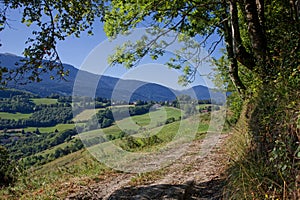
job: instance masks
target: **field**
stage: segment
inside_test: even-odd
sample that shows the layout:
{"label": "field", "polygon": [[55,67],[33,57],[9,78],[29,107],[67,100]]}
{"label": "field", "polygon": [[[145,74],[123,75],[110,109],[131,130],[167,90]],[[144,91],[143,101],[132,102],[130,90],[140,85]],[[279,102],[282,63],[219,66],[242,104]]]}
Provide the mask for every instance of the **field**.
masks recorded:
{"label": "field", "polygon": [[[39,131],[42,133],[53,132],[57,129],[59,131],[63,131],[68,129],[72,129],[75,128],[75,124],[57,124],[56,126],[50,127],[38,127]],[[37,127],[27,127],[29,128],[24,128],[25,131],[31,131],[31,132],[35,131]],[[84,125],[81,123],[77,123],[77,125]]]}
{"label": "field", "polygon": [[[151,112],[148,114],[137,116],[133,116],[132,119],[135,123],[141,126],[147,126],[147,128],[151,128],[151,125],[156,127],[157,123],[164,123],[164,119],[165,120],[169,118],[174,117],[174,119],[179,119],[181,116],[181,110],[174,108],[167,107],[163,107],[157,110],[158,111]],[[124,119],[125,123],[129,119]]]}
{"label": "field", "polygon": [[[149,114],[140,115],[118,121],[117,124],[107,128],[96,130],[91,131],[80,134],[79,136],[85,144],[92,144],[89,142],[98,140],[102,137],[106,138],[110,138],[106,136],[112,136],[116,138],[119,138],[122,131],[128,134],[134,133],[135,142],[142,145],[135,150],[142,151],[150,151],[161,147],[172,141],[173,142],[183,142],[183,143],[192,141],[194,139],[200,139],[205,136],[209,126],[207,121],[202,119],[207,117],[208,114],[202,115],[193,116],[183,120],[178,120],[181,114],[180,110],[172,108],[168,108],[164,108],[166,112],[160,112],[164,109],[157,111],[153,112]],[[96,151],[100,149],[105,149],[105,151],[110,151],[110,144],[105,142],[88,148],[91,151]],[[128,141],[125,136],[125,139],[117,139],[113,140],[114,144],[123,148],[128,145]],[[173,123],[165,124],[165,119],[170,117],[174,115],[175,121]],[[151,141],[147,138],[154,136],[158,139],[158,143],[155,142],[150,144],[146,141]],[[114,155],[114,153],[109,152],[110,155]],[[145,147],[145,141],[147,143]]]}
{"label": "field", "polygon": [[[100,110],[104,110],[106,108],[100,108],[96,109],[86,109],[74,117],[72,121],[77,122],[85,122],[87,121]],[[129,107],[132,105],[120,105],[116,106],[110,106],[110,108],[125,107]]]}
{"label": "field", "polygon": [[[194,141],[204,138],[206,136],[206,132],[208,128],[208,124],[199,124],[199,114],[185,119],[167,124],[163,124],[159,126],[148,129],[140,129],[137,134],[113,140],[110,142],[104,142],[87,147],[90,153],[103,162],[107,163],[111,166],[117,166],[121,171],[130,168],[131,165],[139,168],[141,159],[146,160],[144,164],[148,166],[146,163],[150,162],[149,166],[151,169],[151,162],[155,167],[155,162],[161,157],[170,156],[174,156],[181,151],[179,150]],[[92,135],[81,135],[83,140],[86,140],[89,145],[89,141],[99,140],[99,132],[93,132]],[[106,129],[102,130],[106,133]]]}
{"label": "field", "polygon": [[[136,123],[145,127],[145,129],[140,129],[137,134],[134,135],[135,138],[139,140],[139,138],[147,138],[146,133],[149,136],[155,135],[161,139],[163,143],[157,144],[153,144],[146,148],[139,150],[144,151],[151,151],[162,147],[172,140],[177,140],[181,138],[184,138],[189,141],[195,139],[199,139],[203,138],[206,134],[205,134],[208,129],[208,123],[204,120],[198,124],[199,122],[198,115],[195,117],[185,119],[181,121],[176,121],[172,123],[168,124],[161,124],[159,127],[156,123],[159,122],[160,117],[162,116],[160,111],[154,111],[151,115],[155,117],[155,126],[150,126],[150,121],[149,114],[140,115],[132,117],[132,120]],[[80,151],[63,157],[46,164],[43,168],[52,168],[52,166],[60,167],[64,166],[65,168],[68,164],[69,167],[76,165],[78,160],[85,159],[92,156],[86,151]],[[117,136],[122,130],[118,125],[114,125],[107,128],[82,133],[76,136],[82,139],[96,139],[100,134],[111,135]],[[176,119],[181,115],[181,111],[175,108],[165,107],[166,112],[168,117],[174,116]],[[64,142],[63,144],[59,145],[47,150],[40,153],[40,154],[44,154],[53,152],[58,147],[62,148],[69,144]],[[127,118],[117,122],[125,126],[124,128],[129,128],[126,130],[133,130],[131,126],[126,127],[127,123],[129,119]],[[122,139],[117,139],[112,142],[119,146],[124,146],[126,141]],[[89,148],[87,148],[91,151],[98,148],[96,145]],[[105,142],[105,143],[98,144],[104,147],[109,144]],[[204,115],[200,115],[200,119],[205,118],[206,114]],[[192,132],[191,134],[186,132]],[[175,137],[180,136],[177,138]],[[101,165],[100,163],[97,164]]]}
{"label": "field", "polygon": [[32,98],[31,100],[37,105],[45,104],[46,105],[56,104],[57,103],[57,99],[45,98]]}
{"label": "field", "polygon": [[124,120],[117,121],[116,125],[110,126],[110,127],[99,130],[94,130],[90,131],[80,134],[80,137],[85,138],[85,139],[92,138],[99,135],[99,134],[103,133],[106,135],[118,136],[121,131],[126,131],[124,130],[131,131],[137,131],[140,129],[148,129],[146,130],[152,129],[165,123],[165,120],[171,117],[173,117],[178,120],[181,115],[181,111],[180,110],[175,108],[164,107],[156,111],[141,115],[137,115],[132,117],[123,119]]}
{"label": "field", "polygon": [[21,119],[27,119],[33,114],[29,113],[31,114],[25,114],[17,112],[18,113],[16,113],[0,112],[0,118],[5,119],[12,119],[16,120]]}

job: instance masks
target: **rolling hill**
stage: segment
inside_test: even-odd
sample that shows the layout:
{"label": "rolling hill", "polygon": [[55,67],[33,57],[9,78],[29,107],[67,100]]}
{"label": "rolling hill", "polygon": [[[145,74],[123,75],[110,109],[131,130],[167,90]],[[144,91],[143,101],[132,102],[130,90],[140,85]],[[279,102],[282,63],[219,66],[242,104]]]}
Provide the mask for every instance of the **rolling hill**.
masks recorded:
{"label": "rolling hill", "polygon": [[[174,100],[178,94],[184,94],[191,95],[195,92],[197,99],[210,99],[210,89],[201,85],[181,91],[177,91],[158,84],[145,82],[136,80],[125,80],[113,77],[98,75],[84,71],[79,71],[78,69],[68,64],[64,64],[65,69],[70,71],[66,81],[62,80],[51,80],[50,76],[55,74],[55,72],[46,73],[41,76],[43,80],[38,83],[31,83],[23,85],[13,82],[8,83],[8,87],[28,91],[43,97],[53,94],[70,95],[74,94],[84,96],[98,96],[116,100],[124,100],[129,101],[142,100],[147,101],[151,100],[156,101],[161,101]],[[7,53],[0,53],[0,66],[12,69],[16,67],[15,63],[20,63],[21,57]],[[75,78],[79,72],[80,72],[80,77]],[[211,93],[218,96],[220,93]],[[74,84],[77,86],[75,88],[73,92]]]}

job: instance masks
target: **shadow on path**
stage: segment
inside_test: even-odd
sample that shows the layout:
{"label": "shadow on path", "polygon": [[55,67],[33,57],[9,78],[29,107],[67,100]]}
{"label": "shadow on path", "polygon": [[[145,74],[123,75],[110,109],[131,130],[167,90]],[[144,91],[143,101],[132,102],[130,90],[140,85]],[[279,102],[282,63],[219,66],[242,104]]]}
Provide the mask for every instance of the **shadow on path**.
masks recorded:
{"label": "shadow on path", "polygon": [[217,200],[222,199],[222,191],[224,184],[224,179],[214,179],[207,182],[202,182],[198,184],[193,182],[189,182],[185,184],[171,185],[173,184],[165,184],[144,186],[132,187],[125,187],[115,191],[115,192],[110,195],[109,200],[147,200],[151,199],[156,200],[183,200],[187,199],[196,200]]}

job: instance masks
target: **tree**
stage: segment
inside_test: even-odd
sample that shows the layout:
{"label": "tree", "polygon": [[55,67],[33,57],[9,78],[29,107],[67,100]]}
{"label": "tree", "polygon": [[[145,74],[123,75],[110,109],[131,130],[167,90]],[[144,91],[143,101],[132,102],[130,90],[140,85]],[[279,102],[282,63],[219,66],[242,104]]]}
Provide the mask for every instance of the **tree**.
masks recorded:
{"label": "tree", "polygon": [[35,133],[39,135],[40,133],[39,129],[37,127]]}
{"label": "tree", "polygon": [[[294,9],[297,1],[291,1],[290,5],[282,1],[256,1],[252,0],[208,1],[186,1],[188,0],[174,3],[167,1],[143,1],[143,3],[135,3],[134,5],[130,2],[122,3],[118,1],[111,1],[105,16],[105,30],[109,37],[126,31],[139,25],[139,22],[150,18],[148,26],[157,27],[163,27],[167,30],[161,32],[159,36],[151,41],[144,40],[145,45],[133,51],[131,46],[118,56],[115,56],[113,62],[120,63],[125,63],[126,66],[132,66],[139,59],[147,54],[157,54],[163,51],[164,46],[160,49],[152,49],[151,46],[157,45],[158,37],[167,34],[170,29],[187,35],[193,37],[199,35],[204,37],[203,43],[213,35],[218,34],[220,38],[216,43],[224,40],[229,64],[227,71],[234,85],[241,94],[245,93],[246,88],[239,75],[239,69],[240,65],[258,76],[264,82],[271,82],[276,75],[279,63],[274,62],[274,56],[278,55],[283,52],[293,52],[295,56],[291,61],[297,61],[296,53],[292,49],[297,48],[299,28],[299,18],[298,11]],[[285,42],[287,37],[295,44],[288,47]],[[193,75],[192,71],[187,71],[187,76],[189,76]],[[273,10],[275,6],[278,10]],[[285,34],[288,30],[289,35]],[[179,65],[173,65],[175,68]],[[187,77],[185,80],[191,80]]]}
{"label": "tree", "polygon": [[8,151],[2,146],[0,146],[0,187],[3,186],[13,183],[16,179],[17,175],[16,173],[15,167],[12,160],[9,157]]}
{"label": "tree", "polygon": [[[5,79],[1,79],[3,84],[6,84],[8,80],[22,78],[26,72],[30,72],[29,81],[36,81],[38,82],[42,80],[39,75],[49,71],[56,70],[58,77],[63,78],[69,73],[63,67],[56,49],[57,41],[59,40],[63,40],[67,37],[72,35],[79,38],[81,31],[87,30],[88,34],[92,34],[92,25],[96,18],[103,16],[103,1],[79,1],[75,0],[71,2],[51,1],[48,0],[40,1],[8,0],[1,1],[0,18],[0,32],[9,26],[9,18],[7,15],[10,9],[21,9],[23,13],[22,22],[28,26],[35,25],[41,29],[32,31],[35,37],[28,39],[27,44],[28,44],[23,53],[26,58],[18,67],[17,69],[10,70]],[[1,71],[4,72],[8,72],[8,69],[2,66]],[[2,72],[0,78],[4,78]],[[45,60],[49,60],[46,63]],[[56,77],[50,77],[54,79]]]}
{"label": "tree", "polygon": [[[29,45],[24,51],[25,60],[24,65],[16,70],[17,76],[31,69],[32,75],[28,78],[32,81],[40,81],[39,74],[57,68],[59,76],[63,77],[67,74],[63,69],[56,48],[56,41],[65,39],[69,35],[79,36],[85,30],[92,34],[93,23],[97,20],[103,21],[105,30],[109,37],[113,37],[117,34],[125,32],[147,21],[150,27],[162,27],[166,30],[160,33],[154,41],[143,41],[146,43],[134,51],[128,51],[115,57],[112,62],[125,64],[127,66],[133,66],[136,61],[147,54],[152,54],[156,59],[158,54],[164,54],[163,49],[167,44],[158,49],[149,47],[155,46],[158,39],[172,30],[193,37],[199,35],[205,39],[200,43],[205,45],[209,37],[218,35],[219,39],[212,43],[209,49],[214,50],[217,44],[224,41],[229,62],[228,72],[239,93],[244,93],[246,88],[239,75],[239,65],[242,65],[266,82],[271,81],[278,71],[280,64],[276,62],[276,58],[286,52],[296,53],[298,41],[297,33],[299,33],[299,11],[296,0],[291,0],[289,4],[282,0],[269,1],[255,0],[199,0],[195,1],[187,0],[171,2],[167,1],[121,1],[117,0],[105,1],[73,1],[69,4],[58,0],[50,2],[46,0],[38,2],[24,1],[4,1],[4,7],[0,13],[0,31],[7,27],[9,18],[5,15],[9,9],[23,8],[23,15],[22,22],[28,25],[35,24],[39,26],[40,30],[34,31],[35,38],[27,40]],[[185,70],[187,76],[185,80],[188,81],[193,74],[193,70]],[[287,46],[286,40],[293,42],[295,44]],[[296,57],[289,62],[297,61]],[[51,60],[43,63],[43,59]],[[173,63],[172,67],[179,67]],[[50,20],[42,20],[46,18]]]}

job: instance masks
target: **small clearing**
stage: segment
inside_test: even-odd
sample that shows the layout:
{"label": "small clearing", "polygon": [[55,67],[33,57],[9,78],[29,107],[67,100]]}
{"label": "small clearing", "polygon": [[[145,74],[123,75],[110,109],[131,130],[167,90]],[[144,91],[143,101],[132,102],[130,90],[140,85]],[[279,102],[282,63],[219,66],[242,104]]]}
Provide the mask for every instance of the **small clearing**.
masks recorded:
{"label": "small clearing", "polygon": [[27,114],[17,112],[15,113],[4,112],[0,112],[0,118],[3,119],[12,119],[16,120],[23,119],[28,119],[32,114],[33,113]]}
{"label": "small clearing", "polygon": [[47,105],[56,104],[58,102],[57,99],[45,98],[32,98],[31,100],[37,105]]}

